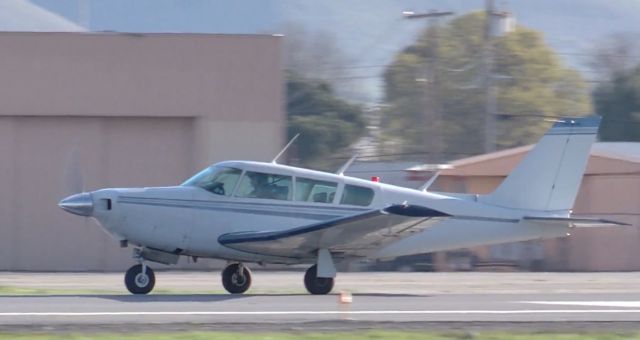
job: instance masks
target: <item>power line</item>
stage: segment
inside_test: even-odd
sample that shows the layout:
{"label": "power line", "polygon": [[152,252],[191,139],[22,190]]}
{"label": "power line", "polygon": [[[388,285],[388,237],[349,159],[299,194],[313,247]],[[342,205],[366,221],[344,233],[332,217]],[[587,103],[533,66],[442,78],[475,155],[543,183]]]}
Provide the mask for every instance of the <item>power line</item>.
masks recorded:
{"label": "power line", "polygon": [[[500,118],[504,118],[508,119],[513,118],[535,118],[552,119],[557,120],[571,118],[566,116],[549,115],[539,114],[503,114],[496,114]],[[625,124],[640,124],[640,121],[629,120],[607,119],[606,120],[606,116],[604,122],[608,123]]]}
{"label": "power line", "polygon": [[[385,157],[408,156],[434,155],[437,152],[433,151],[422,151],[420,152],[404,152],[384,154],[377,154],[373,155],[359,156],[358,159],[382,158]],[[476,153],[468,152],[457,152],[441,152],[445,154],[467,156],[477,155],[481,152]],[[341,156],[336,157],[331,157],[327,159],[341,160],[348,159],[352,157]]]}

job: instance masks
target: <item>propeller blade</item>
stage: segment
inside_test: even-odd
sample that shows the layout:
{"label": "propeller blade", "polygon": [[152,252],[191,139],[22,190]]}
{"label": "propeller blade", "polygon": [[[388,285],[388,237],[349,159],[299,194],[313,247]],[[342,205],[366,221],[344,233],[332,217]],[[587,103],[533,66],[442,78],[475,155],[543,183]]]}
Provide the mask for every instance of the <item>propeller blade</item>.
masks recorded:
{"label": "propeller blade", "polygon": [[84,181],[81,169],[80,160],[80,154],[78,145],[76,144],[71,150],[68,156],[64,174],[65,178],[65,197],[70,195],[79,193],[84,192]]}

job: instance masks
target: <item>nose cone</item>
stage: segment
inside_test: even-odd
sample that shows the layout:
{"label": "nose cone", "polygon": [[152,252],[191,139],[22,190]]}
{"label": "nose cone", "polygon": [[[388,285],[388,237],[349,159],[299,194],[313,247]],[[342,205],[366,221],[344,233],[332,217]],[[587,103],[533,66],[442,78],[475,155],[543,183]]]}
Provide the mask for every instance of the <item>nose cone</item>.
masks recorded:
{"label": "nose cone", "polygon": [[59,207],[68,212],[74,214],[82,216],[91,216],[93,212],[93,199],[90,193],[80,193],[68,197],[64,199],[59,202]]}

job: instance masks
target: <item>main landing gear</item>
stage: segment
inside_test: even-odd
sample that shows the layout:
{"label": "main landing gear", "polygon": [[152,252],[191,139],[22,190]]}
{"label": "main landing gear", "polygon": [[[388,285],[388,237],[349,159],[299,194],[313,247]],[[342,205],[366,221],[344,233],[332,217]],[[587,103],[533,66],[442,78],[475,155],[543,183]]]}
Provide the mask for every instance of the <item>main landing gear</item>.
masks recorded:
{"label": "main landing gear", "polygon": [[250,288],[252,280],[250,270],[241,263],[232,263],[227,266],[222,272],[222,282],[224,287],[229,293],[234,294],[241,294],[245,292]]}
{"label": "main landing gear", "polygon": [[329,293],[333,289],[334,283],[334,278],[323,278],[317,277],[317,265],[312,265],[306,272],[304,278],[304,283],[306,288],[309,293],[316,295],[324,295]]}
{"label": "main landing gear", "polygon": [[[252,280],[250,270],[241,263],[231,263],[222,272],[222,282],[225,289],[232,294],[241,294],[247,291],[250,287]],[[317,277],[317,265],[314,265],[306,271],[304,278],[304,283],[308,292],[315,295],[324,295],[329,293],[333,289],[334,283],[334,279]]]}
{"label": "main landing gear", "polygon": [[[227,291],[232,294],[241,294],[247,291],[251,285],[251,271],[241,263],[232,263],[225,268],[222,272],[222,284]],[[333,277],[318,277],[318,265],[313,265],[308,269],[304,276],[304,285],[311,294],[320,295],[328,294],[333,288]]]}

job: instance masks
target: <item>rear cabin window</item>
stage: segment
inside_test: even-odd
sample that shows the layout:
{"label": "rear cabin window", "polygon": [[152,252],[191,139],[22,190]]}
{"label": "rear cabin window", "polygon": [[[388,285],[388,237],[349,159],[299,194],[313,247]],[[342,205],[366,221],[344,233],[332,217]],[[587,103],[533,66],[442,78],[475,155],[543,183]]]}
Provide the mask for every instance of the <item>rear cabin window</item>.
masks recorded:
{"label": "rear cabin window", "polygon": [[292,178],[289,176],[247,171],[241,181],[235,195],[237,197],[256,198],[265,199],[290,200],[292,183]]}
{"label": "rear cabin window", "polygon": [[212,168],[208,168],[193,177],[184,183],[183,185],[196,186],[204,189],[216,195],[229,196],[231,195],[242,172],[240,169],[221,167],[214,167]]}
{"label": "rear cabin window", "polygon": [[327,203],[332,203],[334,199],[337,188],[337,183],[317,180],[306,178],[296,178],[295,195],[294,200],[306,202]]}
{"label": "rear cabin window", "polygon": [[343,193],[341,199],[340,204],[349,205],[367,206],[371,204],[374,196],[374,191],[370,188],[363,187],[352,185],[345,185]]}

